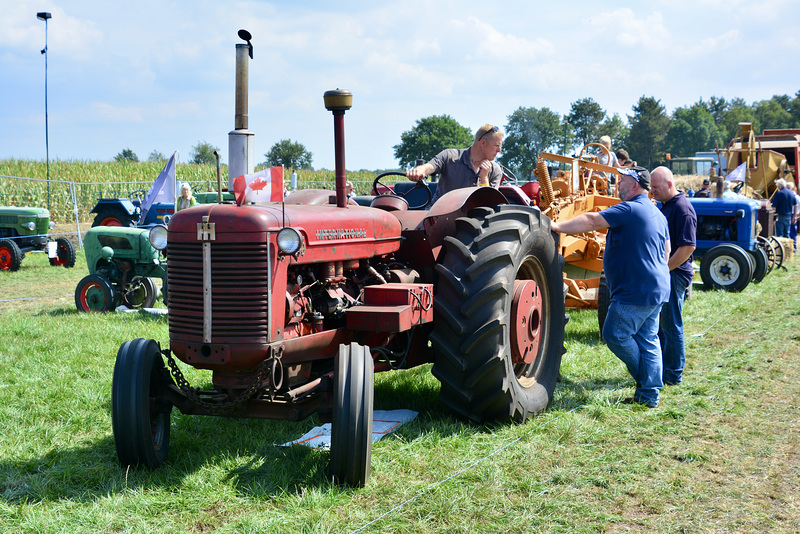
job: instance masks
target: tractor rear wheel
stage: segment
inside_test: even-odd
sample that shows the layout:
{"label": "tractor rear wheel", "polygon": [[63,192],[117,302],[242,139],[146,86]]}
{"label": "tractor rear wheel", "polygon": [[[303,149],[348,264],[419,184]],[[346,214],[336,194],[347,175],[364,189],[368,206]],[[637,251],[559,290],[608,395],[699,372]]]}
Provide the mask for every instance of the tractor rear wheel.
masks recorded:
{"label": "tractor rear wheel", "polygon": [[135,227],[138,219],[131,215],[121,208],[115,207],[110,207],[101,210],[97,213],[91,227],[104,226]]}
{"label": "tractor rear wheel", "polygon": [[434,329],[430,339],[436,353],[432,373],[441,382],[440,401],[458,414],[478,422],[513,420],[523,423],[530,415],[543,411],[552,399],[562,356],[565,317],[562,266],[550,229],[550,220],[537,209],[519,206],[502,205],[494,208],[477,208],[456,221],[456,235],[445,237],[439,263],[436,267],[438,279],[434,303]]}
{"label": "tractor rear wheel", "polygon": [[21,262],[24,256],[16,242],[10,239],[2,239],[0,242],[0,270],[11,271],[16,271],[20,268]]}
{"label": "tractor rear wheel", "polygon": [[753,276],[750,256],[739,246],[725,243],[715,246],[704,254],[701,259],[700,270],[702,281],[707,288],[722,289],[729,291],[741,291],[749,284]]}
{"label": "tractor rear wheel", "polygon": [[158,468],[167,458],[170,433],[170,417],[172,406],[168,401],[159,398],[159,394],[171,380],[162,358],[158,345],[154,340],[138,338],[122,344],[118,352],[113,374],[112,391],[112,419],[113,433],[118,459],[123,467],[142,465],[150,469]]}
{"label": "tractor rear wheel", "polygon": [[334,361],[334,405],[333,410],[329,472],[335,481],[356,487],[363,486],[369,478],[371,462],[372,428],[374,388],[374,365],[369,348],[355,343],[341,345]]}
{"label": "tractor rear wheel", "polygon": [[748,253],[753,258],[755,267],[753,271],[753,277],[752,282],[757,283],[761,282],[768,272],[769,268],[769,261],[766,252],[761,247],[757,247]]}
{"label": "tractor rear wheel", "polygon": [[125,305],[131,308],[152,308],[156,301],[158,293],[158,290],[153,280],[148,277],[135,277],[132,281],[128,289],[122,294],[122,300]]}
{"label": "tractor rear wheel", "polygon": [[66,268],[70,268],[74,267],[76,260],[76,252],[73,243],[68,239],[64,237],[60,237],[55,240],[57,245],[56,250],[56,257],[49,259],[50,265],[55,266],[62,266]]}
{"label": "tractor rear wheel", "polygon": [[101,275],[97,274],[90,274],[85,277],[78,283],[75,293],[75,301],[78,311],[85,312],[105,312],[115,310],[117,302],[117,291],[108,279]]}

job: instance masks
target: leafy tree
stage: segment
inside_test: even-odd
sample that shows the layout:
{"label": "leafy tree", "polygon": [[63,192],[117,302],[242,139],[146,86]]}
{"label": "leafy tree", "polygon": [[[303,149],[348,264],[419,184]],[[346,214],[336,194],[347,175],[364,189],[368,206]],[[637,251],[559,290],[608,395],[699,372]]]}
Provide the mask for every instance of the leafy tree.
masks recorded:
{"label": "leafy tree", "polygon": [[800,127],[800,91],[798,91],[795,96],[790,102],[788,110],[792,118],[793,127]]}
{"label": "leafy tree", "polygon": [[665,107],[656,98],[642,96],[633,108],[634,116],[628,116],[630,127],[628,144],[630,157],[649,169],[653,168],[654,164],[664,162],[665,142],[670,123],[670,120],[665,111]]}
{"label": "leafy tree", "polygon": [[138,163],[139,159],[137,155],[129,148],[125,148],[119,153],[115,157],[115,162],[133,162]]}
{"label": "leafy tree", "polygon": [[529,176],[536,165],[537,159],[539,154],[552,148],[561,151],[565,127],[559,115],[548,108],[525,108],[521,107],[509,115],[500,163],[514,170],[518,176]]}
{"label": "leafy tree", "polygon": [[423,118],[416,121],[416,125],[410,130],[402,133],[400,144],[393,146],[395,159],[399,160],[401,168],[406,168],[415,164],[417,159],[421,158],[427,161],[443,150],[449,148],[464,148],[470,146],[473,141],[473,135],[468,128],[464,127],[448,115],[440,115]]}
{"label": "leafy tree", "polygon": [[616,112],[612,117],[607,118],[600,126],[599,131],[604,135],[608,135],[612,141],[612,149],[621,148],[627,146],[629,130],[627,125]]}
{"label": "leafy tree", "polygon": [[602,123],[606,117],[605,111],[591,98],[585,98],[572,103],[570,112],[566,118],[573,130],[576,140],[582,146],[592,142],[597,142],[600,136],[607,133],[600,133]]}
{"label": "leafy tree", "polygon": [[677,108],[673,113],[672,119],[667,136],[667,148],[674,156],[693,156],[698,151],[706,151],[714,148],[716,144],[722,147],[726,142],[716,124],[712,114],[701,101],[688,108]]}
{"label": "leafy tree", "polygon": [[759,123],[760,128],[755,129],[757,133],[765,129],[789,128],[792,127],[792,117],[789,111],[791,100],[787,95],[775,95],[770,100],[766,100],[755,102],[753,106],[756,119]]}
{"label": "leafy tree", "polygon": [[739,132],[739,123],[744,122],[748,122],[753,123],[754,128],[758,131],[759,123],[753,110],[742,98],[736,98],[731,101],[728,109],[723,116],[721,126],[721,132],[724,142],[722,146],[726,146],[728,142]]}
{"label": "leafy tree", "polygon": [[216,158],[214,155],[214,151],[219,152],[219,148],[212,145],[206,141],[202,141],[193,147],[190,156],[190,162],[197,164],[205,164],[216,165]]}
{"label": "leafy tree", "polygon": [[275,143],[265,155],[266,159],[266,164],[270,166],[283,166],[284,168],[301,169],[311,169],[313,155],[301,143],[291,141],[291,139],[284,139]]}
{"label": "leafy tree", "polygon": [[166,160],[167,158],[159,151],[154,149],[150,154],[148,157],[148,161],[153,162],[161,162]]}

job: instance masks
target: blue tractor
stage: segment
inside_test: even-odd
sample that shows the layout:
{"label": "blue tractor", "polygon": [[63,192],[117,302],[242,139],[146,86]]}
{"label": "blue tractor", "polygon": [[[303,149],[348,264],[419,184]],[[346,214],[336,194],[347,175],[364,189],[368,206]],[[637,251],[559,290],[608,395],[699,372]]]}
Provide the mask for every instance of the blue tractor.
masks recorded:
{"label": "blue tractor", "polygon": [[697,215],[697,242],[693,257],[700,260],[700,275],[705,287],[733,291],[741,291],[751,282],[759,283],[774,267],[780,267],[783,261],[784,249],[778,240],[773,237],[760,237],[757,224],[760,203],[755,200],[743,198],[737,199],[691,198],[690,201]]}

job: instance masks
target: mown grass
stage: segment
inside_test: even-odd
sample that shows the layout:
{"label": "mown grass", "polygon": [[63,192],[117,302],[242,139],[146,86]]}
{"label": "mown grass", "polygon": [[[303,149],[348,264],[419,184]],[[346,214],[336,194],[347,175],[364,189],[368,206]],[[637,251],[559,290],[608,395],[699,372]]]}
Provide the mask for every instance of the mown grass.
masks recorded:
{"label": "mown grass", "polygon": [[[79,315],[69,294],[86,271],[82,255],[75,269],[51,268],[43,255],[28,255],[19,272],[0,274],[0,532],[39,533],[154,532],[166,533],[360,532],[800,532],[800,332],[799,268],[796,260],[738,294],[697,290],[686,306],[688,365],[683,385],[665,389],[657,410],[619,404],[634,391],[631,379],[598,337],[595,312],[570,312],[561,380],[548,411],[522,425],[474,425],[454,417],[437,402],[438,384],[427,367],[376,375],[376,409],[416,409],[420,416],[373,446],[372,478],[366,488],[350,489],[332,485],[326,475],[328,453],[299,447],[275,447],[298,437],[317,423],[316,417],[297,423],[173,415],[170,456],[159,470],[123,470],[117,463],[111,429],[110,398],[114,360],[119,344],[139,336],[167,342],[167,318],[137,314]],[[209,376],[183,366],[193,383],[204,385]],[[22,297],[53,297],[11,301]]]}

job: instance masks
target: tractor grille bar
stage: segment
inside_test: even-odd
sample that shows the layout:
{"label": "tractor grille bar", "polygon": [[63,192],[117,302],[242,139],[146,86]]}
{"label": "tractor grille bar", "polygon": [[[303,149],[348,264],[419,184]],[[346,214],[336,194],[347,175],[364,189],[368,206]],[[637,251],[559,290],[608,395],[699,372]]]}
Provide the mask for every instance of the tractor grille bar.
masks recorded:
{"label": "tractor grille bar", "polygon": [[[215,241],[211,243],[211,298],[212,306],[211,343],[266,343],[268,338],[268,275],[266,237],[262,243],[236,243]],[[191,343],[203,343],[203,251],[201,242],[193,243],[169,243],[168,250],[169,325],[171,339]]]}

